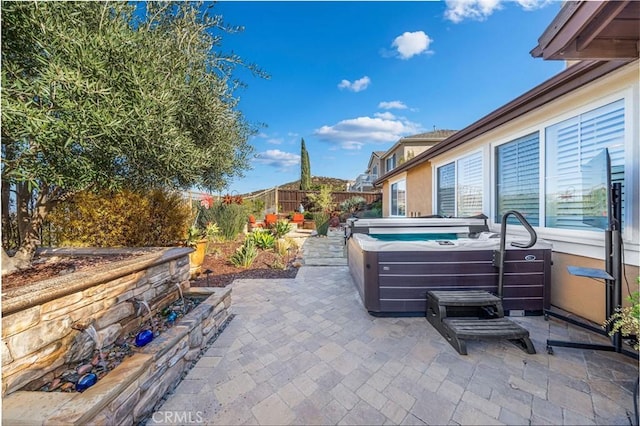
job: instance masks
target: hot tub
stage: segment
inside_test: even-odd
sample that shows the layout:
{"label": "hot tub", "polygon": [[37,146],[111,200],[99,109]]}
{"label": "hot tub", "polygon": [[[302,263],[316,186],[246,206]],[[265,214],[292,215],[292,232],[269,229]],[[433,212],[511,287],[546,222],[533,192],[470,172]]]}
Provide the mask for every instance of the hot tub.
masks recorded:
{"label": "hot tub", "polygon": [[[500,240],[476,219],[467,221],[460,219],[377,219],[373,221],[360,220],[350,223],[347,238],[348,263],[351,275],[367,310],[373,314],[407,314],[424,315],[426,308],[426,292],[432,290],[484,290],[494,293],[498,290],[498,266],[494,266],[494,252],[499,251]],[[534,246],[524,249],[511,246],[511,241],[522,241],[524,237],[507,237],[506,242],[506,252],[503,287],[503,306],[505,310],[528,314],[542,314],[550,305],[550,294],[551,244],[539,240]],[[434,238],[427,237],[423,239],[415,235],[431,234]],[[379,239],[374,236],[383,234],[383,238]]]}

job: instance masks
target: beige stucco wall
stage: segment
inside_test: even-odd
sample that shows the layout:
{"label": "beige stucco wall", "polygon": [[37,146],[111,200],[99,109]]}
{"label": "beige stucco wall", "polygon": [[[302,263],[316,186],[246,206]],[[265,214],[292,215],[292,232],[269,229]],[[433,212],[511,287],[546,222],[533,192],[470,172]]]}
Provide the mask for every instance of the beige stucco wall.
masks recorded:
{"label": "beige stucco wall", "polygon": [[382,215],[383,217],[387,217],[389,216],[390,206],[390,196],[389,191],[390,185],[389,181],[385,181],[382,186]]}
{"label": "beige stucco wall", "polygon": [[[604,261],[585,257],[554,252],[553,257],[551,295],[551,301],[553,305],[599,324],[605,321],[605,285],[602,281],[584,277],[578,277],[568,274],[567,266],[577,266],[604,269]],[[639,267],[625,265],[626,281],[622,286],[623,307],[629,304],[625,297],[638,288],[636,279],[640,273]]]}
{"label": "beige stucco wall", "polygon": [[402,155],[406,161],[407,161],[434,146],[436,142],[431,143],[419,142],[409,143],[405,144]]}
{"label": "beige stucco wall", "polygon": [[432,211],[432,178],[431,165],[428,163],[423,163],[409,170],[406,175],[407,193],[407,217],[413,217],[430,215]]}
{"label": "beige stucco wall", "polygon": [[382,205],[383,203],[382,213],[383,217],[390,216],[390,185],[395,182],[402,179],[406,179],[407,195],[407,217],[425,216],[431,214],[432,208],[432,178],[431,165],[427,162],[414,167],[406,173],[400,174],[391,180],[383,182],[382,189]]}

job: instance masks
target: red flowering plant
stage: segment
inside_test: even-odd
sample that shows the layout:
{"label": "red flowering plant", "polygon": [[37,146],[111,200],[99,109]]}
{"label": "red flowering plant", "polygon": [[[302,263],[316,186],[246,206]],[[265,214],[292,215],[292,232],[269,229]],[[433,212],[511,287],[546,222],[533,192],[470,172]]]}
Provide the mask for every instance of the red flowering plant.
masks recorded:
{"label": "red flowering plant", "polygon": [[241,205],[243,204],[243,200],[242,196],[238,195],[226,194],[222,199],[222,203],[226,205],[237,204],[237,205]]}
{"label": "red flowering plant", "polygon": [[214,199],[212,195],[206,194],[202,196],[200,201],[200,205],[206,209],[208,209],[212,207],[214,203]]}

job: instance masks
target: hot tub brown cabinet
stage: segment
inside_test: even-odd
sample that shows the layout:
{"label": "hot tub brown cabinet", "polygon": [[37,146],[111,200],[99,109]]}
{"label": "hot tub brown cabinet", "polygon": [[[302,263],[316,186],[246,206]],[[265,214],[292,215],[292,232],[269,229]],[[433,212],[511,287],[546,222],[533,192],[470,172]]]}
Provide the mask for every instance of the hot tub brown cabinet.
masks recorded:
{"label": "hot tub brown cabinet", "polygon": [[[351,275],[365,307],[372,314],[377,315],[409,314],[424,315],[426,308],[426,292],[432,290],[485,290],[497,294],[498,282],[498,268],[493,266],[493,250],[433,251],[369,251],[362,249],[354,239],[348,239],[348,262]],[[523,311],[527,314],[541,314],[550,307],[550,289],[551,249],[534,247],[527,249],[509,248],[506,253],[503,298],[504,311]]]}

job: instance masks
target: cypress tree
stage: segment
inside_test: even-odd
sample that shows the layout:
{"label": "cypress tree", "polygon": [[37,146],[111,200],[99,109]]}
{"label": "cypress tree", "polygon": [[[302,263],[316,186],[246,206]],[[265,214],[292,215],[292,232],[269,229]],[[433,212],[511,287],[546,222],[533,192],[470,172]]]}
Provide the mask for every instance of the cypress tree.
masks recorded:
{"label": "cypress tree", "polygon": [[300,190],[310,190],[311,184],[310,162],[304,139],[302,137],[301,142],[301,167]]}

